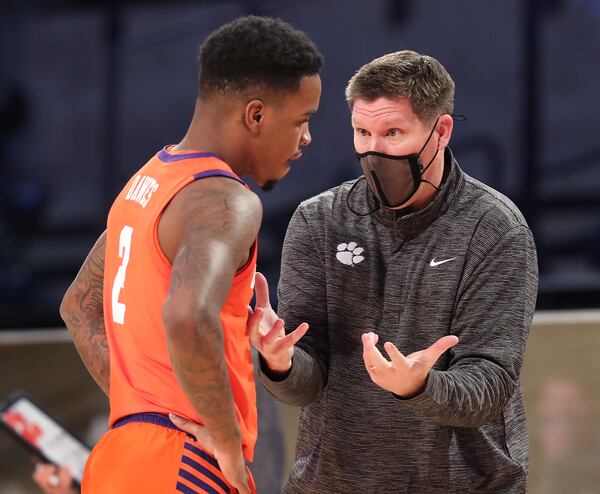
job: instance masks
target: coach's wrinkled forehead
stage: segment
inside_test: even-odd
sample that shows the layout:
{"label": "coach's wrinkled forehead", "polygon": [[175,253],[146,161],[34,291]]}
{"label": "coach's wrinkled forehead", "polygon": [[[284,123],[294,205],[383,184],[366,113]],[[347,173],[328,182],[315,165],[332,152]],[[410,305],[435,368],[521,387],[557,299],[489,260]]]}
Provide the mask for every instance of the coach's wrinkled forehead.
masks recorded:
{"label": "coach's wrinkled forehead", "polygon": [[359,69],[348,82],[345,93],[346,99],[351,109],[355,100],[360,99],[373,101],[381,97],[392,99],[408,99],[414,112],[423,123],[431,123],[440,115],[453,113],[455,84],[448,73],[438,60],[432,57],[408,50],[404,50],[384,55],[370,62]]}

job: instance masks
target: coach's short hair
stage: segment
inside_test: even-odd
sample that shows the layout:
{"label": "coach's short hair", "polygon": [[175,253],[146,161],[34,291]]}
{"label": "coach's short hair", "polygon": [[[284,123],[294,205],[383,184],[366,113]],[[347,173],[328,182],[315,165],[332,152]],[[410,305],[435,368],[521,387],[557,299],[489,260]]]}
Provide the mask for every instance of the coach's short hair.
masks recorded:
{"label": "coach's short hair", "polygon": [[408,50],[387,54],[374,60],[361,67],[350,80],[345,91],[346,99],[351,109],[356,99],[363,99],[367,101],[373,101],[381,97],[392,99],[408,99],[414,113],[418,116],[422,123],[430,123],[442,114],[449,114],[453,113],[455,85],[453,80],[439,61],[432,57]]}
{"label": "coach's short hair", "polygon": [[201,97],[207,97],[215,93],[237,93],[256,88],[287,92],[292,92],[298,89],[301,77],[314,75],[318,73],[323,64],[323,57],[307,35],[281,20],[267,17],[245,16],[228,23],[210,34],[200,48],[199,54],[200,68],[199,84]]}

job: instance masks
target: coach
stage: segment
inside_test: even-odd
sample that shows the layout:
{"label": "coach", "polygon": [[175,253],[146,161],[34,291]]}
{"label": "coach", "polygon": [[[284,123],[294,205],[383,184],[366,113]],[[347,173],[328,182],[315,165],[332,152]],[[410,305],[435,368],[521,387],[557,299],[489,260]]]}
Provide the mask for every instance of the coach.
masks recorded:
{"label": "coach", "polygon": [[[285,493],[523,493],[527,487],[528,443],[520,375],[535,304],[538,278],[536,253],[532,233],[515,205],[503,195],[463,173],[448,146],[453,130],[454,82],[438,60],[408,50],[385,55],[363,66],[351,79],[345,93],[351,110],[355,149],[364,175],[303,202],[293,215],[285,240],[279,289],[279,318],[269,306],[264,277],[257,278],[257,308],[252,339],[261,354],[262,383],[278,400],[302,407],[296,459]],[[303,339],[286,337],[280,317],[291,330],[305,321],[311,325]]]}

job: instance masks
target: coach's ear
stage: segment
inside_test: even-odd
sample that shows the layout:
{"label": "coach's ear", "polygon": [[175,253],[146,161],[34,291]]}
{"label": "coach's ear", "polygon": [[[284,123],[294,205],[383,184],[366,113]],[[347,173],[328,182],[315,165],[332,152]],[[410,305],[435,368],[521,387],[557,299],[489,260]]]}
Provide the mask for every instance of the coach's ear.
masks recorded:
{"label": "coach's ear", "polygon": [[243,122],[246,128],[255,136],[259,134],[263,127],[264,123],[265,106],[263,101],[259,99],[253,99],[246,104]]}
{"label": "coach's ear", "polygon": [[439,135],[438,149],[443,150],[448,146],[453,130],[454,119],[450,115],[446,114],[439,117],[436,129]]}
{"label": "coach's ear", "polygon": [[192,435],[195,438],[202,450],[211,455],[214,456],[214,449],[212,436],[209,432],[207,427],[198,424],[187,420],[172,413],[169,413],[169,418],[176,427],[185,432]]}

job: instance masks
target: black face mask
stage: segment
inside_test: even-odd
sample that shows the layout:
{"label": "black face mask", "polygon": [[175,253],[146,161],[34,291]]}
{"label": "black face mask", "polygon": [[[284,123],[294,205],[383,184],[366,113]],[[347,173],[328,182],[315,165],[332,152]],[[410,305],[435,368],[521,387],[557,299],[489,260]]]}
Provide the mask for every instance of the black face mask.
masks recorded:
{"label": "black face mask", "polygon": [[418,153],[400,156],[387,154],[371,151],[360,154],[356,152],[356,156],[359,161],[369,188],[374,196],[381,205],[392,209],[402,207],[417,191],[422,181],[437,189],[433,184],[423,179],[423,175],[438,154],[439,148],[425,168],[421,162],[420,157],[423,150],[429,142],[437,124],[437,119],[426,141]]}

